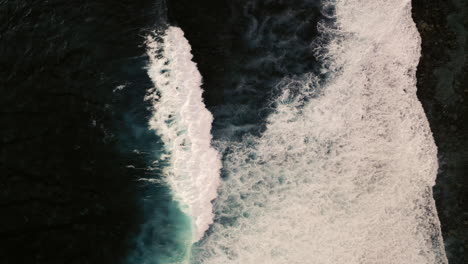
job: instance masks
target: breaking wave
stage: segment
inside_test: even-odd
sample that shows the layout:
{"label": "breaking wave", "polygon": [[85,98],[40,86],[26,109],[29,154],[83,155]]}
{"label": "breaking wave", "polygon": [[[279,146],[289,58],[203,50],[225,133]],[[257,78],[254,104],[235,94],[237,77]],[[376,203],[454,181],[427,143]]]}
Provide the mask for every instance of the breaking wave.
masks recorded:
{"label": "breaking wave", "polygon": [[148,72],[155,86],[147,92],[146,100],[152,101],[152,108],[153,114],[150,120],[150,127],[156,131],[163,141],[167,154],[165,158],[168,164],[163,169],[163,177],[174,193],[174,197],[181,205],[183,212],[192,218],[193,223],[192,242],[200,240],[213,220],[212,206],[211,202],[216,196],[219,183],[219,176],[221,165],[219,153],[211,145],[211,126],[213,118],[203,103],[201,86],[202,80],[195,64],[192,60],[191,48],[181,29],[176,27],[170,27],[161,35],[149,36],[147,41],[148,53],[150,60]]}
{"label": "breaking wave", "polygon": [[[324,3],[323,13],[334,23],[320,23],[319,28],[322,38],[316,44],[317,57],[323,62],[322,74],[329,76],[325,83],[311,73],[283,79],[279,84],[282,92],[275,101],[273,111],[267,119],[266,130],[259,136],[247,135],[240,141],[220,137],[214,144],[224,154],[223,167],[226,175],[221,185],[215,209],[216,219],[208,234],[194,249],[193,263],[239,263],[289,263],[447,263],[444,250],[432,192],[438,167],[436,147],[422,107],[416,96],[416,68],[420,55],[420,38],[411,16],[411,0],[337,0]],[[213,157],[214,172],[220,168]],[[211,218],[211,206],[203,208],[208,211]],[[186,189],[175,184],[175,190]],[[197,183],[183,181],[190,186]],[[186,198],[185,203],[192,204],[191,200]],[[170,135],[174,132],[163,132]]]}

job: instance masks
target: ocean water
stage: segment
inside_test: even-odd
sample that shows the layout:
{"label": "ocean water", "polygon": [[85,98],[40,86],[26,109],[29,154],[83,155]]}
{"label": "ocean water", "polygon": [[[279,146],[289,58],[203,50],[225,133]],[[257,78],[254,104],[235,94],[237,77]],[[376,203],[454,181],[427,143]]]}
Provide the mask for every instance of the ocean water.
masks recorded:
{"label": "ocean water", "polygon": [[180,28],[174,27],[169,27],[164,34],[161,45],[153,38],[149,37],[147,42],[151,63],[149,73],[155,85],[154,89],[149,90],[146,99],[153,101],[154,114],[150,121],[150,127],[160,135],[168,153],[162,160],[169,159],[168,164],[163,170],[164,178],[174,192],[177,200],[181,203],[183,211],[192,217],[194,230],[193,241],[199,241],[208,227],[212,222],[213,217],[211,201],[216,197],[220,179],[219,177],[221,165],[220,156],[216,150],[211,146],[211,125],[213,118],[211,114],[205,107],[202,101],[201,76],[191,58],[190,47]]}
{"label": "ocean water", "polygon": [[[416,67],[421,55],[419,34],[411,17],[411,0],[366,0],[305,1],[246,1],[240,10],[245,28],[242,40],[246,45],[234,55],[233,66],[223,88],[225,99],[223,104],[209,108],[203,103],[202,77],[192,59],[191,48],[181,28],[173,26],[147,34],[148,73],[155,86],[147,90],[145,99],[150,105],[151,116],[148,127],[160,139],[160,150],[152,157],[156,178],[142,180],[161,187],[153,192],[163,193],[165,206],[152,208],[129,263],[417,263],[447,263],[432,191],[438,167],[436,147],[422,107],[416,96]],[[162,211],[168,218],[153,220],[150,215],[161,215]],[[280,9],[270,8],[276,4]]]}

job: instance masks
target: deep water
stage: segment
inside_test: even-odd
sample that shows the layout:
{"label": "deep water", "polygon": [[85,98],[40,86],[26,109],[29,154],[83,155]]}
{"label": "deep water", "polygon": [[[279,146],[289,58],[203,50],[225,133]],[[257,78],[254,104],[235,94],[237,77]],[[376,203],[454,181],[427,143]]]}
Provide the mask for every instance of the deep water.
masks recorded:
{"label": "deep water", "polygon": [[[161,146],[153,132],[146,129],[149,112],[142,100],[146,91],[152,84],[145,69],[147,62],[144,38],[148,32],[165,24],[165,8],[157,1],[79,1],[69,2],[54,0],[50,1],[0,1],[0,86],[2,93],[0,97],[0,173],[1,183],[0,188],[2,215],[0,222],[0,263],[124,263],[136,243],[168,247],[175,237],[163,234],[178,228],[175,220],[180,212],[173,209],[171,197],[164,186],[145,182],[139,179],[157,177],[156,173],[148,168],[153,160],[160,154]],[[146,224],[149,218],[157,227]],[[135,257],[148,253],[136,252]],[[146,237],[140,236],[143,229]],[[164,255],[164,250],[157,253]]]}
{"label": "deep water", "polygon": [[[313,51],[319,21],[333,22],[322,15],[318,1],[294,0],[289,1],[205,0],[78,1],[0,0],[0,197],[0,263],[10,264],[33,263],[92,263],[159,264],[176,262],[189,256],[190,247],[186,242],[191,223],[187,215],[183,214],[168,185],[161,181],[165,150],[163,142],[148,126],[152,105],[143,98],[154,85],[149,78],[146,36],[155,30],[163,31],[169,25],[179,26],[185,33],[203,78],[204,102],[215,118],[211,132],[216,140],[229,138],[237,142],[247,135],[258,136],[264,132],[267,118],[275,106],[273,100],[282,94],[277,85],[284,76],[293,79],[305,73],[317,73],[324,81],[330,76],[320,75],[318,62]],[[421,34],[423,55],[418,70],[418,95],[426,113],[438,147],[440,168],[434,192],[448,259],[451,264],[465,263],[467,258],[467,183],[467,85],[466,48],[467,8],[463,1],[413,0],[413,17]],[[216,215],[215,221],[225,226],[235,225],[237,216]],[[227,148],[222,154],[227,155],[234,150]],[[229,177],[225,170],[220,177]]]}

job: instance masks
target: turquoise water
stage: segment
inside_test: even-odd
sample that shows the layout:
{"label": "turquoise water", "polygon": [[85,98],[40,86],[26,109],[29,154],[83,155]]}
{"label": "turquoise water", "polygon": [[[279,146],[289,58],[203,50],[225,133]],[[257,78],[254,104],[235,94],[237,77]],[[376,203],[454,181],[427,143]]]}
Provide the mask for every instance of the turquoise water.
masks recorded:
{"label": "turquoise water", "polygon": [[151,104],[145,101],[144,98],[152,84],[147,74],[148,60],[146,56],[135,58],[134,67],[129,70],[133,83],[123,83],[114,89],[115,110],[117,115],[122,114],[121,122],[117,123],[119,133],[117,135],[121,152],[129,158],[126,167],[130,174],[134,175],[136,184],[139,192],[137,199],[142,215],[137,223],[138,229],[137,234],[129,239],[129,253],[124,263],[131,264],[156,264],[183,263],[190,255],[190,250],[192,242],[192,219],[182,212],[182,205],[174,200],[174,193],[163,179],[163,170],[170,166],[165,158],[170,154],[159,136],[149,126],[148,122],[152,115]]}
{"label": "turquoise water", "polygon": [[170,194],[167,187],[159,186],[161,187],[150,187],[147,193],[153,193],[154,195],[148,195],[145,199],[147,216],[145,218],[145,223],[141,226],[140,236],[135,239],[135,249],[128,259],[128,263],[149,264],[183,263],[190,255],[190,251],[192,240],[191,219],[180,211],[180,205],[172,200],[172,194]]}
{"label": "turquoise water", "polygon": [[[432,263],[436,261],[421,261],[421,256],[437,249],[439,262],[443,262],[437,219],[431,198],[437,164],[426,121],[414,93],[414,66],[418,58],[418,38],[408,14],[410,0],[210,0],[80,1],[76,3],[19,0],[0,5],[4,14],[3,51],[6,87],[2,102],[3,161],[2,204],[8,209],[3,213],[1,263],[118,263],[124,257],[125,264],[210,263],[216,264],[239,263],[381,263],[385,256],[390,263]],[[447,39],[432,46],[435,37],[423,40],[431,62],[418,80],[436,82],[434,89],[419,84],[428,105],[435,105],[431,126],[435,134],[441,163],[439,185],[440,213],[450,263],[463,263],[462,197],[464,156],[464,85],[466,33],[466,8],[463,0],[437,1],[421,0],[419,12],[440,32],[450,32]],[[170,25],[180,28],[187,36],[172,41],[173,55],[185,54],[174,70],[184,76],[162,96],[173,103],[168,111],[154,119],[154,114],[168,105],[148,102],[144,97],[161,95],[161,87],[152,83],[145,43],[148,34],[160,39],[167,26],[165,4],[173,6]],[[206,148],[191,147],[211,140],[222,156],[224,169],[213,177],[175,177],[174,167],[193,176],[203,176],[219,159],[206,160]],[[205,107],[215,116],[212,130],[209,112],[203,110],[198,70],[203,76]],[[187,51],[191,46],[198,69],[191,65]],[[420,238],[430,236],[425,246],[416,241],[414,230]],[[153,76],[171,74],[165,68],[151,72]],[[333,27],[339,10],[341,27]],[[316,35],[327,30],[329,34],[317,40]],[[341,3],[341,9],[334,10],[334,3]],[[212,183],[214,179],[221,179],[221,186]],[[184,117],[175,120],[173,113]]]}
{"label": "turquoise water", "polygon": [[[128,259],[131,264],[198,263],[300,263],[307,259],[314,263],[356,263],[381,258],[381,252],[388,252],[383,262],[446,263],[431,191],[437,169],[436,148],[424,113],[416,97],[415,68],[420,55],[418,34],[410,15],[410,6],[403,0],[395,7],[381,0],[381,10],[368,2],[358,9],[353,1],[338,1],[339,8],[348,11],[335,14],[334,6],[328,2],[321,7],[316,4],[266,6],[250,0],[241,11],[243,17],[242,46],[226,52],[232,56],[232,67],[226,75],[225,102],[210,109],[215,117],[213,131],[211,127],[212,117],[201,103],[200,76],[191,59],[190,46],[179,27],[171,27],[147,41],[149,59],[148,72],[155,86],[148,89],[145,99],[153,104],[152,117],[147,120],[158,137],[158,150],[148,157],[152,164],[146,168],[151,176],[141,180],[147,186],[143,203],[146,214],[139,236],[135,238],[135,250]],[[223,175],[214,175],[208,168],[217,167],[217,154],[210,149],[211,136],[206,132],[213,132],[213,144],[223,157]],[[210,202],[216,193],[219,176],[224,178],[213,207]],[[395,43],[395,34],[405,41]],[[193,251],[191,245],[200,240]],[[314,25],[306,24],[307,20],[314,21]],[[372,224],[365,223],[371,217]]]}

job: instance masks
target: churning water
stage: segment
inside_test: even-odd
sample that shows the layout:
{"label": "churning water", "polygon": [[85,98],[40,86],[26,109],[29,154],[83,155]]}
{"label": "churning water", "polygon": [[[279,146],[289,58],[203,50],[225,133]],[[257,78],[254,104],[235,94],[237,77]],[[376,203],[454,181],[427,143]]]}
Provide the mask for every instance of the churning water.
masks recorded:
{"label": "churning water", "polygon": [[[416,69],[420,56],[420,38],[411,16],[411,0],[338,0],[321,2],[322,15],[328,18],[318,23],[318,38],[303,49],[315,54],[320,66],[318,71],[287,73],[295,67],[281,67],[285,77],[275,79],[274,89],[267,103],[258,105],[253,102],[241,104],[232,103],[216,108],[217,127],[212,129],[213,117],[203,104],[200,74],[192,60],[191,49],[180,28],[170,27],[157,39],[149,38],[147,43],[150,60],[149,74],[155,85],[146,96],[155,106],[150,124],[165,144],[167,165],[163,171],[164,177],[184,213],[193,220],[188,226],[191,255],[176,260],[181,263],[245,264],[342,263],[447,263],[432,193],[438,166],[437,151],[424,111],[416,96]],[[267,32],[269,41],[278,41],[283,49],[296,48],[297,39],[282,39],[263,28],[255,33],[249,32],[253,45]],[[265,109],[268,115],[262,122],[246,124],[231,123],[236,112],[254,116]],[[285,52],[256,59],[284,63]],[[264,127],[259,134],[247,132],[255,125]],[[288,20],[295,13],[288,12],[282,19]],[[288,65],[302,62],[289,60]],[[211,131],[217,135],[213,141]],[[236,131],[244,131],[239,137]]]}

